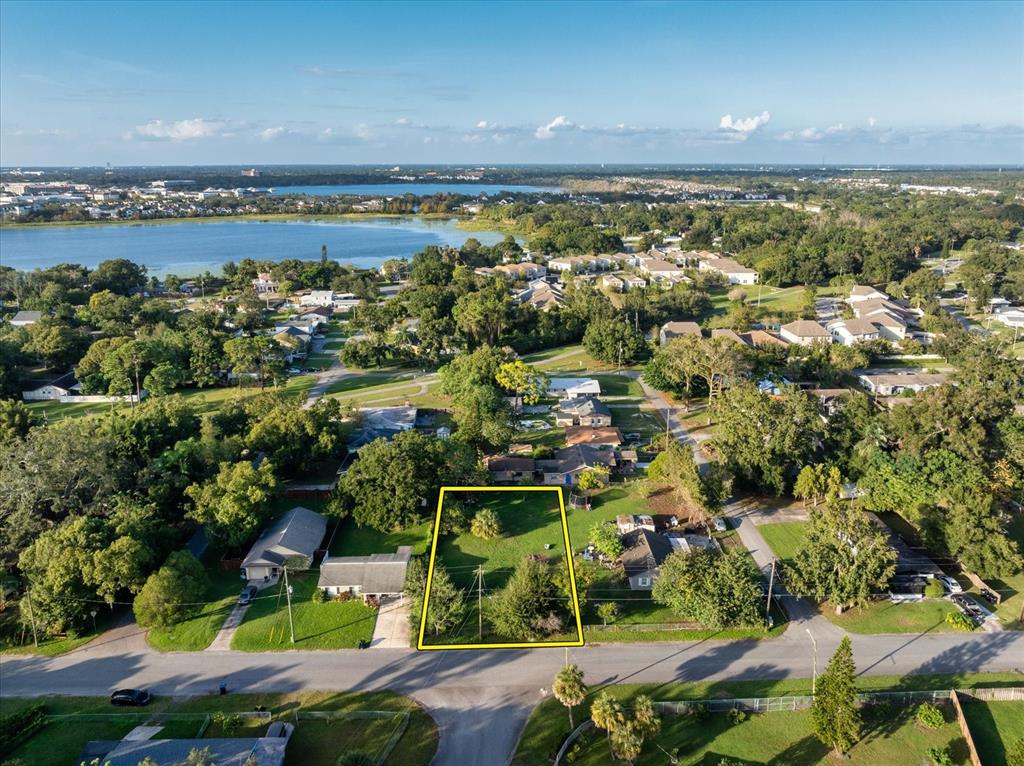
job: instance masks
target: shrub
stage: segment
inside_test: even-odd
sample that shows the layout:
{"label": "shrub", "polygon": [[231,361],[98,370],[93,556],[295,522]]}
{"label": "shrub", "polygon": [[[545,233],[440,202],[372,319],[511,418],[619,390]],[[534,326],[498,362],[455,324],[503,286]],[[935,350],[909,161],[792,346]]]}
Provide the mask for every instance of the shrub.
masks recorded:
{"label": "shrub", "polygon": [[944,725],[945,719],[942,711],[935,704],[925,703],[918,707],[916,713],[916,719],[917,723],[929,729],[937,729]]}
{"label": "shrub", "polygon": [[924,596],[928,598],[939,598],[943,597],[945,593],[945,589],[941,582],[935,579],[930,579],[925,586],[924,591]]}
{"label": "shrub", "polygon": [[224,734],[229,737],[234,735],[242,725],[242,720],[240,716],[236,714],[227,714],[219,710],[212,715],[213,722],[219,726]]}
{"label": "shrub", "polygon": [[311,601],[318,604],[323,603],[327,600],[327,595],[325,591],[320,588],[315,588],[311,594]]}
{"label": "shrub", "polygon": [[485,508],[478,511],[474,517],[470,527],[472,535],[484,539],[493,539],[501,536],[503,531],[500,519],[494,510]]}
{"label": "shrub", "polygon": [[749,717],[745,711],[735,708],[729,710],[727,717],[730,724],[735,725],[742,723]]}
{"label": "shrub", "polygon": [[945,620],[949,625],[958,630],[968,632],[973,631],[975,627],[974,622],[968,617],[962,613],[958,612],[951,612],[946,615]]}
{"label": "shrub", "polygon": [[706,720],[708,716],[709,712],[706,704],[700,703],[692,707],[692,714],[695,720],[699,722]]}
{"label": "shrub", "polygon": [[611,601],[607,601],[597,605],[597,613],[605,626],[610,622],[614,622],[619,615],[620,611],[619,605],[615,602]]}
{"label": "shrub", "polygon": [[453,534],[457,535],[466,531],[469,527],[469,518],[465,507],[461,502],[455,501],[446,502],[441,518],[440,529],[440,534]]}
{"label": "shrub", "polygon": [[0,718],[0,756],[14,749],[16,745],[36,731],[45,724],[44,709],[43,703],[36,703],[16,713]]}
{"label": "shrub", "polygon": [[927,758],[932,762],[933,766],[953,766],[953,761],[951,755],[946,747],[931,747],[926,752]]}

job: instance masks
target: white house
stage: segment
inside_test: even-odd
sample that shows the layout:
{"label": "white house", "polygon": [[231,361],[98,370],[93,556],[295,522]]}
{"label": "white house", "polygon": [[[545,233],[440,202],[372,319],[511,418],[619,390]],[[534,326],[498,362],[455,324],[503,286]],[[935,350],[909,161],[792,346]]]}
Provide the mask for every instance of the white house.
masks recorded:
{"label": "white house", "polygon": [[852,287],[847,302],[851,304],[857,303],[869,300],[874,300],[878,299],[885,300],[891,300],[889,295],[870,286],[865,286],[857,285]]}
{"label": "white house", "polygon": [[76,394],[80,391],[80,385],[72,371],[50,382],[31,390],[22,391],[22,399],[26,401],[50,401],[59,400],[64,397]]}
{"label": "white house", "polygon": [[755,270],[744,266],[729,258],[716,258],[699,260],[699,270],[715,272],[724,275],[730,284],[751,285],[758,283],[759,273]]}
{"label": "white house", "polygon": [[549,378],[548,395],[557,397],[561,399],[572,399],[584,396],[599,396],[601,393],[599,380],[590,378]]}
{"label": "white house", "polygon": [[872,393],[881,396],[894,396],[908,391],[917,392],[936,386],[944,384],[948,378],[947,374],[939,373],[906,373],[902,374],[863,374],[858,376],[859,381]]}
{"label": "white house", "polygon": [[406,571],[412,555],[412,546],[399,546],[395,553],[384,554],[377,553],[366,556],[326,557],[321,564],[317,587],[329,595],[336,596],[346,594],[362,597],[364,601],[369,598],[381,599],[401,596],[404,590]]}
{"label": "white house", "polygon": [[779,334],[782,338],[790,343],[809,346],[819,342],[830,344],[833,336],[817,322],[809,320],[798,320],[781,326]]}
{"label": "white house", "polygon": [[1024,309],[1018,308],[1010,308],[995,314],[995,319],[1000,322],[1009,327],[1020,328],[1024,328]]}
{"label": "white house", "polygon": [[334,307],[335,295],[334,291],[330,290],[312,290],[309,294],[303,295],[300,299],[300,305],[305,306]]}
{"label": "white house", "polygon": [[835,341],[843,345],[851,346],[859,342],[880,339],[880,329],[872,320],[855,318],[855,319],[835,321],[828,325],[828,329]]}
{"label": "white house", "polygon": [[261,294],[268,293],[277,293],[279,286],[279,281],[272,278],[270,272],[261,272],[252,281],[252,285],[256,292]]}

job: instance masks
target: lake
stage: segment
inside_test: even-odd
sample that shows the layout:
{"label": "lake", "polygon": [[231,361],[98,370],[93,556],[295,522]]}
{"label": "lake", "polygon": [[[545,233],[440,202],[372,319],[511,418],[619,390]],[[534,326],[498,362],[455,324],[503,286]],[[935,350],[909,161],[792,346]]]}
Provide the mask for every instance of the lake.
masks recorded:
{"label": "lake", "polygon": [[291,258],[319,260],[321,246],[327,244],[329,258],[363,267],[375,267],[389,258],[410,257],[429,245],[461,246],[471,236],[488,245],[501,241],[505,235],[494,231],[463,231],[452,220],[375,218],[349,221],[264,221],[232,220],[199,222],[37,227],[0,226],[0,264],[20,270],[30,270],[70,262],[94,269],[102,260],[125,258],[147,267],[149,275],[161,276],[172,273],[185,278],[208,270],[218,274],[223,263],[248,258],[275,261]]}
{"label": "lake", "polygon": [[272,188],[273,193],[278,195],[293,194],[303,194],[313,196],[348,195],[375,196],[400,196],[406,194],[421,196],[448,193],[475,196],[481,195],[494,196],[506,192],[529,193],[562,193],[561,188],[510,184],[505,185],[464,183],[391,183],[386,184],[313,185],[309,186],[281,186]]}

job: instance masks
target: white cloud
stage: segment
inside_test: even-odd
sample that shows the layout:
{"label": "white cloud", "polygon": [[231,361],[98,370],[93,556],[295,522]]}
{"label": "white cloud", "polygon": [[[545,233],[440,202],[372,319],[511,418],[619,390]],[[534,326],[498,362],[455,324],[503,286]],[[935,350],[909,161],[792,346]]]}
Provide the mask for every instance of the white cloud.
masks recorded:
{"label": "white cloud", "polygon": [[222,134],[228,123],[222,120],[209,120],[202,118],[189,119],[169,122],[158,120],[152,120],[144,125],[136,126],[130,136],[153,140],[185,141],[213,137]]}
{"label": "white cloud", "polygon": [[482,130],[491,130],[497,127],[495,123],[491,123],[486,120],[481,120],[476,123],[476,128]]}
{"label": "white cloud", "polygon": [[373,133],[369,125],[365,123],[359,123],[353,126],[353,134],[358,138],[365,140],[369,140],[374,137]]}
{"label": "white cloud", "polygon": [[567,119],[563,114],[556,117],[546,125],[538,127],[535,132],[535,137],[540,140],[547,140],[553,138],[556,132],[562,132],[575,129],[576,125],[571,121]]}
{"label": "white cloud", "polygon": [[764,111],[759,115],[746,118],[742,118],[734,120],[731,114],[724,115],[720,120],[719,127],[723,129],[746,133],[753,132],[770,121],[771,117],[769,111]]}
{"label": "white cloud", "polygon": [[258,136],[261,141],[268,142],[273,140],[287,133],[287,129],[283,127],[279,126],[264,129],[258,133]]}
{"label": "white cloud", "polygon": [[876,126],[878,120],[874,117],[872,116],[867,119],[868,126],[872,128]]}
{"label": "white cloud", "polygon": [[395,125],[401,126],[405,126],[410,124],[410,119],[406,117],[402,117],[395,120]]}

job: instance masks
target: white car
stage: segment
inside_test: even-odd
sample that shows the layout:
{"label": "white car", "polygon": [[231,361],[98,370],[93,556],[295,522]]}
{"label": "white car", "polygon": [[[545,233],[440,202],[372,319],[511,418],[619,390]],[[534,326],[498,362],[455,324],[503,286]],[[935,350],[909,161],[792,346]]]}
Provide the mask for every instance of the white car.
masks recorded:
{"label": "white car", "polygon": [[953,578],[947,575],[938,575],[934,578],[943,584],[943,585],[949,593],[954,594],[962,593],[963,589],[959,582],[958,582]]}

